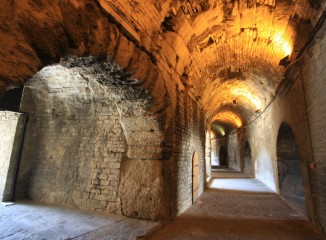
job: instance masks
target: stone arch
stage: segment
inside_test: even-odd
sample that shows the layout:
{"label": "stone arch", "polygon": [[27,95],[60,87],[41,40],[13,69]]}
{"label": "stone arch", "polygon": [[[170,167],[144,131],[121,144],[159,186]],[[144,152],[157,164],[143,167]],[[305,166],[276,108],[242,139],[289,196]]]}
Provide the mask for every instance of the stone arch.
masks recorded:
{"label": "stone arch", "polygon": [[[45,202],[101,212],[121,213],[127,216],[145,219],[165,219],[166,209],[162,161],[167,155],[161,146],[164,139],[161,116],[150,112],[153,100],[149,93],[139,85],[139,81],[131,78],[117,65],[111,59],[104,59],[100,60],[93,57],[80,58],[70,57],[61,60],[59,64],[46,67],[36,74],[25,86],[21,109],[30,113],[30,122],[28,126],[26,144],[24,148],[22,163],[19,175],[19,181],[17,195],[28,197]],[[24,192],[28,185],[28,193]]]}
{"label": "stone arch", "polygon": [[[53,196],[49,201],[78,207],[83,205],[94,206],[100,201],[110,201],[112,206],[108,206],[106,210],[101,206],[95,211],[120,211],[127,216],[148,219],[164,219],[169,212],[164,210],[168,201],[163,201],[165,194],[163,180],[163,159],[169,159],[171,155],[171,148],[165,148],[162,143],[165,136],[164,132],[171,131],[171,114],[167,110],[168,95],[164,81],[154,56],[139,43],[139,38],[135,37],[124,25],[119,23],[95,1],[88,0],[76,3],[68,1],[58,3],[38,4],[30,0],[18,9],[14,4],[6,3],[6,9],[10,12],[15,12],[16,17],[10,24],[18,26],[3,34],[4,50],[0,57],[6,59],[0,68],[0,96],[9,88],[21,86],[39,71],[45,71],[47,66],[57,65],[72,69],[80,67],[86,69],[79,77],[81,81],[85,75],[98,75],[96,81],[101,85],[106,85],[105,73],[101,72],[101,67],[116,69],[116,63],[119,67],[118,74],[114,73],[117,81],[108,84],[119,91],[114,93],[123,97],[116,101],[115,110],[120,134],[117,139],[124,139],[119,154],[123,154],[120,171],[118,186],[113,187],[117,191],[113,194],[117,201],[99,196],[87,202],[83,193],[78,191],[70,193],[76,199]],[[27,194],[24,188],[24,183],[30,182],[30,172],[41,170],[37,169],[31,170],[30,163],[23,164],[20,174],[19,187],[16,192],[16,196],[23,196]],[[61,112],[53,106],[54,101],[45,108],[54,109],[51,114],[47,112],[43,116],[50,115],[54,116],[69,113],[71,118],[83,116],[78,111],[75,115],[67,108],[68,102],[60,101]],[[107,92],[100,90],[104,95],[99,96],[87,103],[90,116],[96,112],[92,107],[95,100],[102,110],[109,102]],[[81,105],[78,99],[85,102],[97,95],[90,88],[84,91],[84,96],[80,96],[72,90],[73,99],[77,102],[78,109]],[[149,173],[153,173],[153,179],[147,175],[129,176],[136,169],[143,169]],[[35,101],[40,98],[34,95],[31,106],[24,105],[44,114]],[[155,141],[149,144],[145,150],[140,142],[158,135]],[[145,182],[150,182],[146,191],[141,193],[133,191]],[[46,87],[46,91],[60,91],[60,82],[53,82],[54,87]],[[101,182],[100,175],[96,175],[99,180],[91,181],[91,185]],[[54,164],[50,173],[54,173],[58,166]],[[146,99],[147,104],[137,104],[138,99],[141,102]],[[88,195],[96,196],[100,192],[94,191]],[[123,96],[128,92],[132,94],[131,98]],[[88,61],[75,61],[79,57]],[[121,79],[127,80],[121,86]],[[35,196],[31,189],[28,194]],[[128,107],[122,106],[129,101]],[[171,144],[166,139],[166,145]],[[102,66],[94,67],[97,63]],[[88,81],[87,76],[83,84]],[[40,192],[39,197],[44,199]],[[29,94],[27,89],[25,97]],[[156,196],[149,196],[151,193]]]}
{"label": "stone arch", "polygon": [[302,173],[300,158],[298,148],[295,137],[294,133],[290,125],[283,122],[280,127],[278,132],[277,141],[277,159],[278,173],[279,187],[280,195],[290,201],[301,202],[301,210],[306,214],[305,204],[305,200],[304,187]]}

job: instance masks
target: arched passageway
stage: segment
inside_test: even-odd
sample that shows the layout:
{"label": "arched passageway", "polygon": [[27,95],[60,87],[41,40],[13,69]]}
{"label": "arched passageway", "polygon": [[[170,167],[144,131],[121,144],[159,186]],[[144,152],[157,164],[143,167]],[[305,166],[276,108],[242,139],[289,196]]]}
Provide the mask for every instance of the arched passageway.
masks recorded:
{"label": "arched passageway", "polygon": [[280,195],[290,201],[298,203],[301,203],[300,210],[306,213],[305,204],[305,200],[303,180],[301,167],[297,144],[296,143],[295,136],[290,126],[286,123],[282,123],[279,130],[277,140],[277,161],[278,173],[279,187]]}
{"label": "arched passageway", "polygon": [[[13,87],[30,86],[28,82],[37,71],[70,56],[94,58],[86,64],[68,65],[71,71],[82,68],[75,85],[68,88],[57,79],[49,86],[39,83],[30,89],[31,101],[24,109],[35,107],[34,124],[42,123],[43,128],[29,128],[27,139],[35,139],[34,148],[25,147],[24,163],[33,167],[31,171],[21,168],[21,179],[26,185],[21,189],[38,199],[54,203],[85,207],[94,211],[117,212],[123,211],[124,215],[137,218],[168,220],[183,212],[192,202],[193,183],[191,154],[196,150],[199,160],[199,195],[203,192],[205,177],[205,132],[214,124],[216,133],[213,160],[233,171],[244,170],[242,151],[242,143],[250,138],[251,154],[254,158],[255,177],[276,192],[279,190],[276,166],[276,138],[280,121],[287,119],[298,132],[297,137],[304,162],[319,164],[316,170],[304,168],[307,204],[312,221],[322,230],[326,229],[324,184],[325,154],[324,150],[325,128],[325,56],[325,1],[317,0],[287,1],[228,1],[206,0],[194,1],[92,0],[38,1],[30,0],[20,1],[4,1],[0,14],[0,20],[5,23],[0,30],[1,53],[0,58],[0,96]],[[287,183],[295,174],[287,174],[280,176],[281,194],[301,197],[295,190],[288,190]],[[107,72],[113,65],[124,71],[121,76],[114,70],[114,80],[107,85]],[[0,130],[0,157],[2,149],[9,149],[3,136],[11,133]],[[3,128],[13,127],[7,113],[0,112],[5,117]],[[52,95],[51,102],[40,94],[47,91]],[[278,172],[287,171],[288,158]],[[94,64],[110,58],[112,64]],[[54,127],[58,136],[48,137]],[[68,73],[63,79],[70,79],[73,74]],[[63,174],[58,170],[73,169]],[[225,149],[219,157],[221,145]],[[125,76],[136,81],[126,81]],[[73,148],[77,154],[70,154]],[[310,201],[310,191],[314,197]],[[41,116],[45,121],[38,121]]]}

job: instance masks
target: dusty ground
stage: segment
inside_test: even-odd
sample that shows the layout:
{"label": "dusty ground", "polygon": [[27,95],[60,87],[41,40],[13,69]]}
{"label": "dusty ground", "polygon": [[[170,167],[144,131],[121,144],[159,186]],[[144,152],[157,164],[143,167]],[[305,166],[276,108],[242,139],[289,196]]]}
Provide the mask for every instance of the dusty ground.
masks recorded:
{"label": "dusty ground", "polygon": [[211,189],[205,192],[194,205],[185,212],[148,239],[152,240],[167,239],[193,239],[210,240],[214,239],[233,240],[292,240],[321,240],[326,238],[315,232],[311,224],[306,221],[304,217],[293,210],[277,195],[270,194],[229,192]]}
{"label": "dusty ground", "polygon": [[[261,192],[266,187],[252,179],[243,179],[243,184],[238,184],[240,179],[236,177],[236,181],[231,181],[225,186],[225,179],[220,179],[219,189],[210,189],[203,193],[196,203],[185,212],[163,228],[149,237],[150,240],[190,239],[203,240],[212,240],[217,239],[228,240],[321,240],[326,238],[314,231],[312,225],[306,220],[304,216],[295,211],[284,201],[278,196],[270,192]],[[39,204],[31,201],[26,201],[7,206],[0,204],[0,239],[11,240],[29,239],[33,240],[50,239],[48,240],[65,239],[85,240],[116,239],[122,240],[143,239],[148,234],[160,228],[160,223],[131,219],[121,216],[98,215],[70,209]],[[244,192],[247,188],[258,191],[254,192]],[[228,189],[236,186],[240,189],[235,191]],[[221,190],[223,186],[227,188]]]}
{"label": "dusty ground", "polygon": [[0,239],[11,240],[57,240],[61,239],[92,240],[108,239],[113,240],[117,239],[122,240],[131,240],[144,235],[158,227],[159,224],[154,222],[127,218],[122,216],[93,214],[81,211],[46,205],[27,200],[18,202],[13,205],[4,206],[1,202],[0,207]]}

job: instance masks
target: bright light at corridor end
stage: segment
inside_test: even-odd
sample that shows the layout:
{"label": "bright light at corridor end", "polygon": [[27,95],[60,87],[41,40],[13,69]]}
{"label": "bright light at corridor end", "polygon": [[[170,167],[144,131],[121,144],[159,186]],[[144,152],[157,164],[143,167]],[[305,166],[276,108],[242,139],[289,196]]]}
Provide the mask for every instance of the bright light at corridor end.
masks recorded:
{"label": "bright light at corridor end", "polygon": [[[213,129],[219,133],[222,137],[225,136],[225,132],[223,128],[223,127],[218,124],[214,123],[216,124],[213,124]],[[211,137],[214,136],[214,133],[211,132]]]}
{"label": "bright light at corridor end", "polygon": [[219,112],[212,120],[212,122],[217,121],[234,125],[238,127],[239,129],[242,125],[242,121],[240,117],[235,113],[230,111],[222,111],[224,112]]}

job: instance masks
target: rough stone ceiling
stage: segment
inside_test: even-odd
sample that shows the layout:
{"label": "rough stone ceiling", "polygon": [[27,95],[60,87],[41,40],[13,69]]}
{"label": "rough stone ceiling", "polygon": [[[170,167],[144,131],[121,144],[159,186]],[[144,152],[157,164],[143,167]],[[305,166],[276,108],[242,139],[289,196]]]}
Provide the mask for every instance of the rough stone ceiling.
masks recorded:
{"label": "rough stone ceiling", "polygon": [[[104,53],[110,56],[117,48],[114,42],[125,42],[121,45],[127,53],[123,60],[123,54],[119,54],[119,60],[126,68],[131,55],[135,48],[146,53],[161,71],[168,90],[174,91],[176,83],[180,89],[190,91],[203,106],[209,120],[232,126],[238,126],[234,117],[226,117],[226,112],[232,113],[241,119],[241,126],[248,124],[256,116],[256,112],[263,111],[272,98],[285,70],[284,66],[279,66],[280,60],[289,55],[288,61],[293,61],[296,57],[325,8],[325,1],[321,0],[180,0],[158,0],[154,1],[136,0],[64,0],[43,1],[39,0],[5,1],[0,11],[1,24],[0,29],[1,42],[3,47],[0,51],[0,59],[2,63],[0,74],[0,91],[13,85],[20,85],[31,77],[40,68],[52,62],[58,62],[61,57],[67,54],[100,56]],[[118,26],[119,31],[123,32],[125,37],[120,35],[114,25]]]}
{"label": "rough stone ceiling", "polygon": [[[141,43],[153,53],[163,53],[173,67],[180,73],[183,84],[195,94],[202,102],[212,122],[217,120],[228,125],[230,120],[226,120],[225,111],[232,112],[241,118],[241,126],[246,124],[255,117],[255,113],[262,111],[271,100],[284,72],[284,66],[279,66],[279,61],[289,55],[289,61],[293,61],[306,41],[313,27],[316,23],[325,5],[324,1],[260,0],[251,0],[247,1],[239,0],[219,0],[157,1],[150,3],[146,1],[116,1],[104,0],[99,3],[111,7],[122,15],[128,26],[134,29],[135,39],[140,39]],[[160,39],[164,39],[169,43],[165,45]],[[239,127],[235,119],[232,124]],[[178,65],[187,67],[179,70]],[[163,54],[155,56],[160,60]],[[175,59],[171,58],[174,52],[176,53]],[[179,65],[179,61],[187,64]]]}

